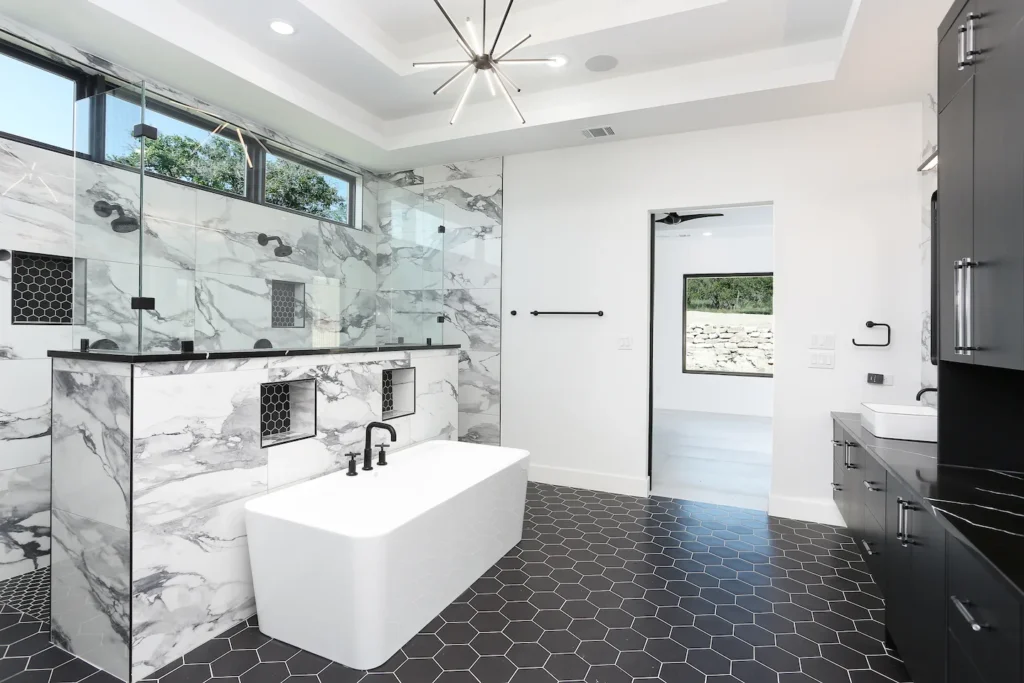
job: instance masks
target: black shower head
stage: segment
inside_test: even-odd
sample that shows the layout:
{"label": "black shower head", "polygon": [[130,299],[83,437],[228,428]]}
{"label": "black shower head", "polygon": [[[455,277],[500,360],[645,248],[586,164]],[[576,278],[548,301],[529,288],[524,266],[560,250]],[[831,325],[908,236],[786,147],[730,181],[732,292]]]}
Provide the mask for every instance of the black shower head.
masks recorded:
{"label": "black shower head", "polygon": [[274,248],[274,253],[276,257],[286,257],[291,255],[293,250],[290,246],[282,245]]}
{"label": "black shower head", "polygon": [[134,217],[128,216],[121,216],[111,221],[111,226],[114,232],[119,233],[129,233],[139,229],[138,221]]}
{"label": "black shower head", "polygon": [[267,246],[270,241],[275,241],[280,245],[274,248],[274,256],[281,258],[289,256],[293,253],[292,247],[285,245],[280,237],[276,236],[269,236],[264,233],[260,233],[257,237],[257,241],[262,246]]}
{"label": "black shower head", "polygon": [[116,212],[118,216],[111,223],[112,229],[118,233],[129,233],[139,229],[139,224],[137,219],[132,216],[126,216],[122,207],[118,204],[111,203],[104,200],[100,200],[94,203],[94,210],[96,214],[106,219]]}
{"label": "black shower head", "polygon": [[657,219],[655,222],[671,225],[673,225],[702,218],[715,217],[720,217],[724,215],[720,213],[701,213],[697,214],[681,215],[675,212],[671,212],[661,219]]}

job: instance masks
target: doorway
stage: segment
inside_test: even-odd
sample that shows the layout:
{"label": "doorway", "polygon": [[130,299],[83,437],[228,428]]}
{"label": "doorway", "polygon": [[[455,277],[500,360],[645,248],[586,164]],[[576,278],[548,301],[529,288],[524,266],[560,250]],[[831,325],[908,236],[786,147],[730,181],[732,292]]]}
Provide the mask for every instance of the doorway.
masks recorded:
{"label": "doorway", "polygon": [[651,216],[651,306],[649,478],[652,495],[767,511],[771,479],[775,325],[774,318],[773,208],[770,203],[654,212]]}

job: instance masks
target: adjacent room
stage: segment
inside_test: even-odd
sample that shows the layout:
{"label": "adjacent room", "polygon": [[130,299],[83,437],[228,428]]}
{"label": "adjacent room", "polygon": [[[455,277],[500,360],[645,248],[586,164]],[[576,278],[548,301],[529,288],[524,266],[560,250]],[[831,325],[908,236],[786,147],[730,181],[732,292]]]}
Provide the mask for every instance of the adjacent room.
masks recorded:
{"label": "adjacent room", "polygon": [[1024,683],[1024,471],[1017,434],[1024,394],[1024,1],[996,0],[0,0],[0,683]]}
{"label": "adjacent room", "polygon": [[693,209],[653,213],[653,321],[651,491],[654,495],[768,511],[771,481],[773,392],[775,343],[773,306],[774,272],[771,204]]}

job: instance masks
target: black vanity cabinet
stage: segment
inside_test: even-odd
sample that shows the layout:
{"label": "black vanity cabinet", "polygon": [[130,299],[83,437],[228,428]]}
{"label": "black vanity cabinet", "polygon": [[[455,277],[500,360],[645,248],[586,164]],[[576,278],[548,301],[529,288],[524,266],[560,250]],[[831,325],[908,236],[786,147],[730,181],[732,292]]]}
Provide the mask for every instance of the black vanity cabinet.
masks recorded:
{"label": "black vanity cabinet", "polygon": [[945,361],[1024,370],[1024,147],[1024,71],[1019,67],[1024,61],[1024,4],[1016,0],[972,0],[956,3],[939,29],[939,136],[937,277],[940,358]]}

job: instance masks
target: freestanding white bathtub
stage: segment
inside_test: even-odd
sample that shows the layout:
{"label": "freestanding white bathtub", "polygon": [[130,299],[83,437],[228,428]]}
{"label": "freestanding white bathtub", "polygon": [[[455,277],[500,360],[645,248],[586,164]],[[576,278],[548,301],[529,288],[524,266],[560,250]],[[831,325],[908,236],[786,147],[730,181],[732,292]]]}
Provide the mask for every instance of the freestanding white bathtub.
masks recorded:
{"label": "freestanding white bathtub", "polygon": [[372,669],[384,663],[522,538],[528,459],[527,451],[434,440],[390,455],[389,464],[351,478],[341,471],[250,501],[246,506],[246,522],[260,630],[268,635],[356,669]]}

